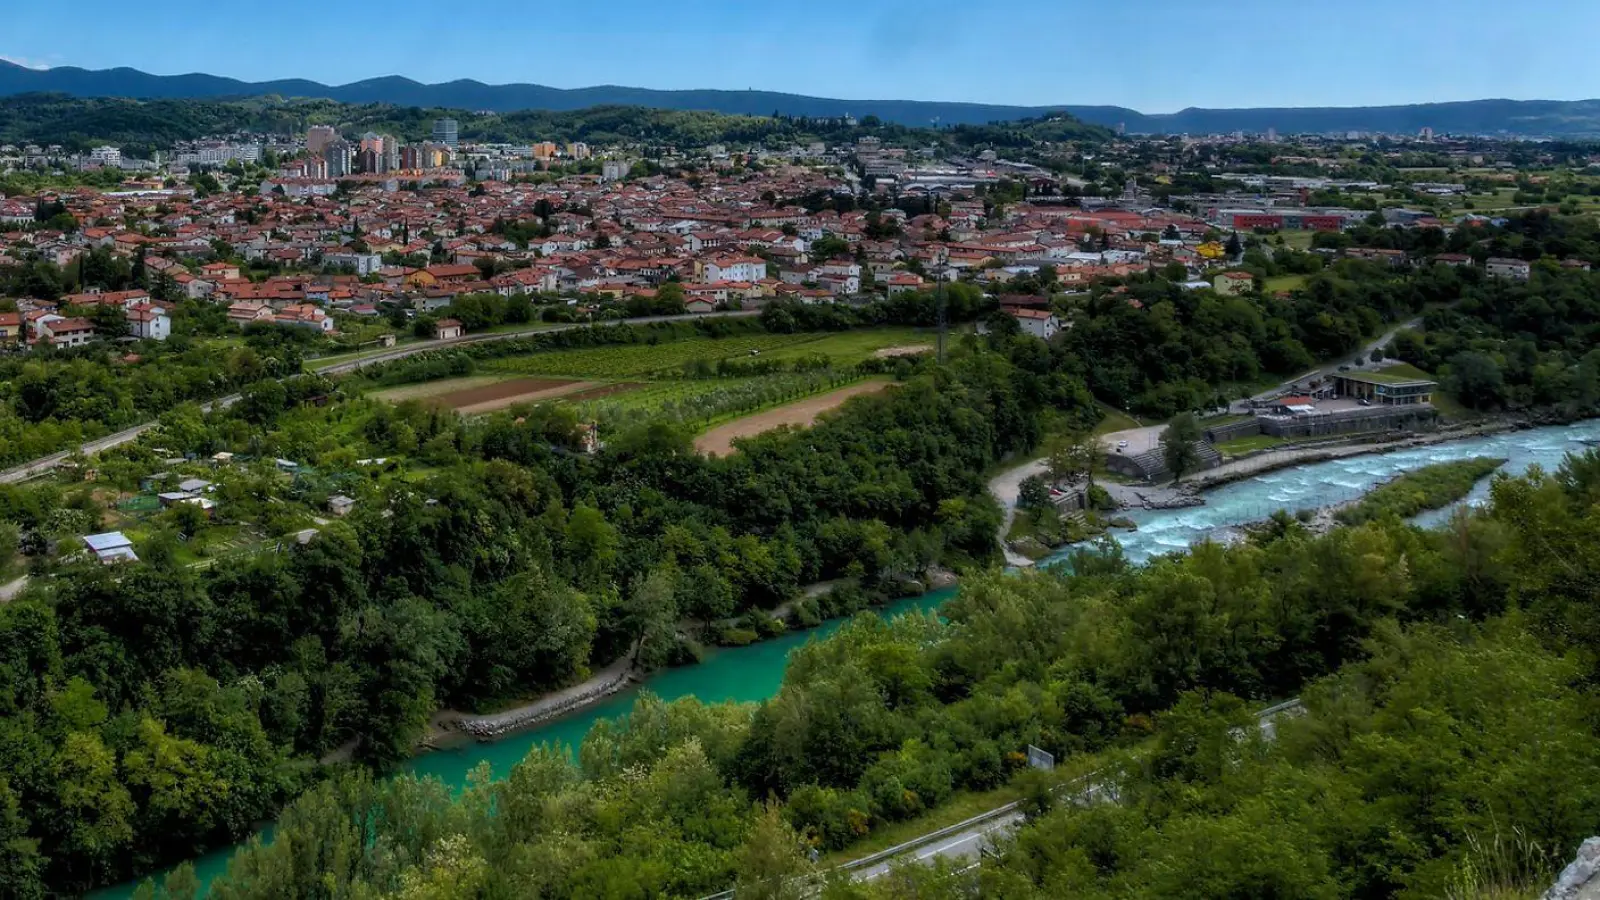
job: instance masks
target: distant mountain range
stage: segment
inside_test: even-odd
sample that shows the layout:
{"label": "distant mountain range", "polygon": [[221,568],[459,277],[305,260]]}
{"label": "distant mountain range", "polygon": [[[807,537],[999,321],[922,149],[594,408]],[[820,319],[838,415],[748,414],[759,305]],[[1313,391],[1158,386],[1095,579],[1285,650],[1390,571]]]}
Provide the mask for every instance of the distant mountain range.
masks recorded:
{"label": "distant mountain range", "polygon": [[209,99],[265,96],[323,98],[348,103],[386,103],[395,105],[506,112],[533,110],[571,111],[609,104],[750,115],[869,116],[910,126],[980,124],[1065,112],[1086,122],[1144,134],[1262,132],[1270,128],[1283,134],[1359,131],[1411,134],[1425,127],[1440,133],[1495,134],[1572,137],[1600,135],[1600,100],[1564,101],[1485,100],[1397,106],[1328,108],[1186,109],[1176,113],[1152,115],[1117,106],[1064,105],[1047,107],[892,100],[841,100],[774,92],[709,90],[668,91],[614,86],[562,89],[530,84],[487,85],[470,79],[427,85],[402,77],[390,76],[335,86],[297,79],[253,83],[207,74],[160,76],[129,68],[88,70],[71,66],[39,71],[0,60],[0,96],[47,91],[75,96],[147,99]]}

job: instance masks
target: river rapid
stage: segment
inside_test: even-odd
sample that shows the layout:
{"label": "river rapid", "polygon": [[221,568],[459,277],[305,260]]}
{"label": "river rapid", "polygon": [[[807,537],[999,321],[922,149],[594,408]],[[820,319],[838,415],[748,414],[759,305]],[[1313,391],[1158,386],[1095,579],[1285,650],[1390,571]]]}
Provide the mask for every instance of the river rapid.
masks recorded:
{"label": "river rapid", "polygon": [[[1124,514],[1138,526],[1138,531],[1114,534],[1130,561],[1141,564],[1156,556],[1178,551],[1239,526],[1265,519],[1278,510],[1312,510],[1356,499],[1394,476],[1436,463],[1483,456],[1508,459],[1500,471],[1518,476],[1536,464],[1553,471],[1568,453],[1579,453],[1600,442],[1600,421],[1596,420],[1511,432],[1422,447],[1300,465],[1263,474],[1205,492],[1206,505],[1176,510],[1135,510]],[[1414,521],[1426,528],[1447,522],[1455,506],[1423,514]],[[1485,478],[1461,503],[1479,504],[1488,496],[1490,480]],[[1041,566],[1062,562],[1072,552],[1068,548],[1042,560]]]}

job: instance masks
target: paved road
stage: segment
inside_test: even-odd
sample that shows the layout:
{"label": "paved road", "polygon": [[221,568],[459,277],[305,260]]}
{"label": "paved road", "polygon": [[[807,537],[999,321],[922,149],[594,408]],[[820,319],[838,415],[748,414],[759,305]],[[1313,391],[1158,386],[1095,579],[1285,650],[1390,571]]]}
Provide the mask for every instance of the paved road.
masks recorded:
{"label": "paved road", "polygon": [[[1345,357],[1298,376],[1275,387],[1254,396],[1250,400],[1267,400],[1287,392],[1298,390],[1299,386],[1321,376],[1335,373],[1341,365],[1352,365],[1352,368],[1361,368],[1353,365],[1353,359],[1360,358],[1370,361],[1372,353],[1376,350],[1386,346],[1394,340],[1400,330],[1418,328],[1423,320],[1419,317],[1394,327],[1356,352]],[[1249,406],[1245,401],[1239,401],[1234,404],[1235,409],[1243,410]]]}
{"label": "paved road", "polygon": [[[1024,822],[1024,816],[1013,803],[971,820],[972,824],[947,833],[938,832],[902,845],[903,851],[874,855],[871,863],[857,867],[852,876],[859,880],[871,880],[881,877],[908,860],[926,862],[936,859],[946,860],[961,868],[980,865],[983,851],[993,837],[1010,833]],[[1268,742],[1276,738],[1275,722],[1280,716],[1301,714],[1304,708],[1296,699],[1267,708],[1257,713],[1258,725]],[[1071,790],[1069,801],[1086,804],[1116,800],[1105,784],[1095,782],[1091,775],[1075,784],[1076,788],[1062,787]]]}
{"label": "paved road", "polygon": [[923,847],[861,869],[853,875],[856,880],[871,881],[886,875],[895,867],[911,860],[921,863],[927,863],[935,859],[942,859],[958,865],[979,863],[984,849],[993,835],[1008,833],[1023,823],[1025,818],[1022,812],[1013,810],[1000,816]]}
{"label": "paved road", "polygon": [[[520,331],[468,336],[446,341],[431,341],[399,348],[383,353],[343,362],[317,370],[315,374],[330,375],[346,374],[367,367],[422,353],[465,344],[504,340],[591,327],[590,322],[550,327],[531,328]],[[0,484],[22,482],[47,473],[75,455],[90,456],[135,440],[158,423],[151,421],[87,442],[72,450],[57,452],[0,472]],[[591,323],[594,326],[647,324],[713,318],[749,317],[759,315],[759,310],[741,310],[673,316],[657,316]],[[233,394],[201,404],[202,411],[228,407],[240,400],[240,395]]]}

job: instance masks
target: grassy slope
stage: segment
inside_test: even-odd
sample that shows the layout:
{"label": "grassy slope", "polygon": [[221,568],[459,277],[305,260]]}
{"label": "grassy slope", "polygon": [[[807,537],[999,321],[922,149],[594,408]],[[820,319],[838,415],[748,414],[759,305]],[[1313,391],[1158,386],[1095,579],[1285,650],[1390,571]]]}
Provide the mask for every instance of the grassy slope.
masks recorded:
{"label": "grassy slope", "polygon": [[1269,435],[1257,435],[1223,442],[1215,445],[1215,449],[1224,456],[1237,456],[1256,451],[1279,447],[1289,443],[1286,439]]}

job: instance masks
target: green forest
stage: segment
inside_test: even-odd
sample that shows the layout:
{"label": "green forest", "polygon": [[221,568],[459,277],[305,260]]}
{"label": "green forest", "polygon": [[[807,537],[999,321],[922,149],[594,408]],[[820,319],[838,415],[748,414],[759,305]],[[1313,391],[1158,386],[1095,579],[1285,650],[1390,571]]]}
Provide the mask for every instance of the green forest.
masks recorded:
{"label": "green forest", "polygon": [[[831,638],[796,651],[780,695],[758,706],[642,701],[630,719],[591,730],[575,765],[557,750],[535,750],[504,781],[475,783],[459,798],[429,780],[346,777],[322,783],[285,812],[273,843],[243,850],[214,890],[219,898],[302,896],[421,897],[693,897],[738,884],[741,896],[854,898],[1061,897],[1488,897],[1491,890],[1532,891],[1600,824],[1600,764],[1594,710],[1596,584],[1600,586],[1600,453],[1590,452],[1553,472],[1497,481],[1491,506],[1429,533],[1388,518],[1314,538],[1294,529],[1230,549],[1209,545],[1135,569],[1109,550],[1078,553],[1069,571],[973,577],[937,616],[861,617]],[[957,791],[992,787],[1019,775],[1028,743],[1069,761],[1057,776],[1025,776],[1028,823],[974,874],[913,865],[869,886],[822,876],[806,851],[834,849],[942,803]],[[1054,786],[1088,771],[1118,802],[1064,803]],[[1298,694],[1307,714],[1278,720],[1271,736],[1256,727],[1252,708]]]}
{"label": "green forest", "polygon": [[178,141],[242,132],[302,135],[310,125],[329,124],[352,136],[371,130],[415,142],[431,140],[433,120],[445,117],[457,119],[461,140],[479,142],[581,141],[597,145],[638,144],[695,148],[713,143],[781,147],[813,141],[851,143],[868,134],[898,144],[946,143],[956,147],[988,146],[1029,147],[1039,142],[1106,141],[1112,132],[1065,116],[986,126],[958,126],[941,131],[868,121],[852,126],[835,119],[751,116],[627,106],[602,106],[567,112],[531,110],[499,114],[378,104],[345,104],[327,100],[264,98],[233,100],[135,100],[108,98],[77,98],[56,94],[31,94],[0,98],[0,143],[59,144],[78,151],[109,142],[143,158]]}
{"label": "green forest", "polygon": [[[80,890],[130,876],[243,835],[320,774],[304,763],[339,749],[380,770],[410,754],[433,711],[445,706],[471,709],[565,685],[632,651],[647,666],[692,659],[698,649],[679,624],[721,620],[792,599],[804,584],[848,575],[878,594],[893,594],[931,562],[980,567],[992,561],[999,515],[979,476],[990,464],[1037,441],[1045,407],[1069,411],[1085,428],[1096,413],[1080,385],[1013,366],[1006,351],[1032,339],[1012,338],[935,368],[906,361],[900,388],[850,405],[843,414],[804,434],[776,433],[751,440],[740,455],[711,460],[693,452],[688,432],[658,423],[615,437],[599,457],[581,456],[576,414],[560,406],[470,420],[423,406],[328,395],[330,384],[311,376],[258,383],[228,410],[202,416],[191,404],[166,414],[149,444],[202,458],[220,450],[301,461],[325,472],[358,471],[358,457],[407,458],[412,468],[342,483],[359,503],[348,519],[329,523],[303,548],[222,559],[202,570],[180,564],[179,545],[157,535],[130,567],[64,566],[48,584],[0,608],[0,775],[21,864],[0,867],[20,879],[5,888]],[[63,536],[61,510],[98,508],[98,487],[135,480],[158,460],[142,445],[103,455],[96,484],[0,488],[0,508],[26,547]],[[228,501],[273,514],[247,480]]]}

